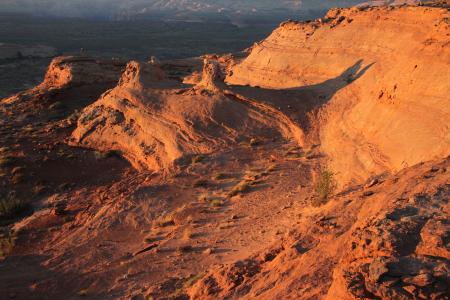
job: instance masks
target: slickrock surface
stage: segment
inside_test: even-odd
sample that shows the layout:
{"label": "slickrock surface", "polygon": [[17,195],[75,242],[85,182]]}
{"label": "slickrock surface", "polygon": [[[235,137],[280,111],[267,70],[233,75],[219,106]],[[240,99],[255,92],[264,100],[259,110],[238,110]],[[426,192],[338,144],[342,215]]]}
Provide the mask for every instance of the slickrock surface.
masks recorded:
{"label": "slickrock surface", "polygon": [[96,102],[84,110],[78,122],[78,127],[73,134],[72,144],[85,146],[103,151],[115,150],[120,152],[138,169],[148,169],[156,171],[173,169],[177,163],[186,163],[186,159],[198,154],[207,154],[255,137],[266,138],[278,138],[284,133],[289,134],[270,112],[266,112],[243,101],[232,99],[233,95],[225,94],[222,90],[225,86],[218,63],[205,61],[202,80],[192,88],[180,86],[177,82],[166,80],[162,70],[150,64],[134,62],[129,63],[118,86],[105,94]]}
{"label": "slickrock surface", "polygon": [[[328,157],[330,167],[337,172],[341,183],[356,182],[371,175],[385,171],[395,171],[430,159],[449,155],[450,134],[449,129],[450,110],[448,92],[450,88],[448,77],[450,70],[450,35],[449,10],[441,8],[418,7],[360,8],[331,10],[324,19],[309,23],[286,22],[276,29],[270,37],[254,46],[249,56],[233,68],[225,81],[229,84],[258,86],[266,89],[293,90],[306,86],[318,85],[321,90],[315,101],[322,101],[321,111],[311,122],[319,124],[318,142]],[[331,78],[337,78],[332,87],[324,83]],[[299,96],[295,101],[298,108],[305,100]],[[285,105],[292,105],[288,98]],[[340,89],[332,88],[339,85]]]}
{"label": "slickrock surface", "polygon": [[[450,192],[448,170],[450,159],[411,167],[394,176],[383,178],[380,183],[370,188],[363,186],[355,190],[343,192],[328,204],[318,209],[303,209],[297,223],[285,237],[264,252],[240,261],[215,268],[194,285],[189,292],[191,299],[367,299],[446,299],[450,293],[448,272],[450,252],[448,242],[450,227],[448,223]],[[372,196],[363,196],[368,191],[374,192]]]}

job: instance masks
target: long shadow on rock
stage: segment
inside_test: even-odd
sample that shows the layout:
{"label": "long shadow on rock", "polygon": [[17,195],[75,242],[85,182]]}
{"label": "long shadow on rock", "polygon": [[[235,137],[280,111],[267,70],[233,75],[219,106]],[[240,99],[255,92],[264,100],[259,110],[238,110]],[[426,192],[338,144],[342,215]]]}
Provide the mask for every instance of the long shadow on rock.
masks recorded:
{"label": "long shadow on rock", "polygon": [[361,59],[348,68],[337,77],[327,80],[318,84],[285,89],[270,89],[257,87],[243,86],[230,86],[229,89],[234,93],[256,101],[264,103],[273,107],[282,112],[292,120],[300,124],[303,130],[307,132],[311,126],[308,114],[312,112],[317,108],[329,102],[338,91],[346,87],[363,76],[374,63],[369,64],[363,67],[363,60]]}

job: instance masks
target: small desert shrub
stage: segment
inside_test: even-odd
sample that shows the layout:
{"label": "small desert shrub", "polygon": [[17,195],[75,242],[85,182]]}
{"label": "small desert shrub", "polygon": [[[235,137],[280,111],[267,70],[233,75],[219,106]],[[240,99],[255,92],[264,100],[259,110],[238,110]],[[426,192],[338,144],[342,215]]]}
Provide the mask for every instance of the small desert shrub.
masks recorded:
{"label": "small desert shrub", "polygon": [[175,225],[175,223],[173,215],[164,215],[166,216],[162,216],[159,220],[156,221],[156,225],[158,225],[160,227],[166,227]]}
{"label": "small desert shrub", "polygon": [[1,258],[5,257],[11,253],[15,245],[15,242],[17,238],[16,236],[9,234],[1,234],[0,237],[0,258]]}
{"label": "small desert shrub", "polygon": [[11,179],[11,182],[15,185],[25,182],[26,177],[25,174],[21,173],[16,173],[16,175],[15,173]]}
{"label": "small desert shrub", "polygon": [[22,128],[22,130],[23,132],[28,133],[32,132],[34,131],[34,127],[32,125],[28,125]]}
{"label": "small desert shrub", "polygon": [[249,183],[246,181],[242,181],[236,185],[229,193],[228,191],[228,197],[233,197],[239,194],[246,192],[249,188]]}
{"label": "small desert shrub", "polygon": [[196,275],[192,275],[189,279],[187,279],[183,286],[184,288],[188,288],[192,286],[204,276],[204,273],[200,273]]}
{"label": "small desert shrub", "polygon": [[12,165],[15,161],[15,157],[8,155],[0,155],[0,167],[6,167]]}
{"label": "small desert shrub", "polygon": [[121,155],[120,151],[110,150],[105,152],[99,152],[97,150],[94,154],[95,159],[98,160],[102,160],[113,157],[120,157]]}
{"label": "small desert shrub", "polygon": [[10,148],[8,147],[0,147],[0,154],[2,154],[6,153],[10,151]]}
{"label": "small desert shrub", "polygon": [[202,202],[205,202],[209,201],[209,194],[205,193],[203,193],[198,196],[198,200]]}
{"label": "small desert shrub", "polygon": [[193,165],[194,165],[203,161],[206,158],[202,155],[197,155],[193,157],[192,156],[191,163]]}
{"label": "small desert shrub", "polygon": [[39,184],[35,186],[32,189],[33,194],[37,196],[40,195],[45,194],[48,189],[45,185]]}
{"label": "small desert shrub", "polygon": [[211,206],[216,207],[220,207],[224,205],[223,201],[219,199],[215,199],[210,202]]}
{"label": "small desert shrub", "polygon": [[316,196],[313,201],[313,206],[317,207],[321,205],[326,203],[331,195],[332,195],[336,188],[336,182],[334,178],[334,173],[329,170],[325,170],[320,173],[318,182],[317,182],[315,186],[315,190]]}
{"label": "small desert shrub", "polygon": [[253,147],[259,145],[260,143],[260,141],[258,139],[254,138],[252,138],[249,143],[249,145]]}
{"label": "small desert shrub", "polygon": [[263,176],[266,176],[262,174],[265,172],[251,171],[246,171],[245,175],[244,176],[244,180],[248,182],[252,182],[258,180]]}
{"label": "small desert shrub", "polygon": [[61,110],[66,108],[66,106],[62,103],[58,101],[56,102],[55,102],[49,106],[49,109],[52,110]]}
{"label": "small desert shrub", "polygon": [[66,155],[66,153],[64,149],[60,149],[59,151],[58,149],[57,156],[60,158],[64,158]]}
{"label": "small desert shrub", "polygon": [[3,197],[0,200],[0,220],[3,219],[11,219],[16,217],[28,209],[28,204],[27,202],[12,195],[7,195],[9,196]]}

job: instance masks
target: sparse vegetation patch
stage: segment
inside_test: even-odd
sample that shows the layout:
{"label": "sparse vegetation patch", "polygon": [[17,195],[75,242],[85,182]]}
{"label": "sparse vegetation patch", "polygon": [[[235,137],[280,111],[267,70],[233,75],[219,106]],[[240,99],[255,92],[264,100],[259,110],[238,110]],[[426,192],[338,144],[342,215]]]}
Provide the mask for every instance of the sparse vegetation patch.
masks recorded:
{"label": "sparse vegetation patch", "polygon": [[245,192],[248,191],[250,185],[249,182],[245,181],[242,181],[235,186],[233,188],[230,192],[227,193],[228,197],[233,197],[237,195]]}
{"label": "sparse vegetation patch", "polygon": [[211,206],[216,207],[220,207],[224,205],[223,201],[219,199],[215,199],[211,201]]}
{"label": "sparse vegetation patch", "polygon": [[202,162],[203,160],[204,162],[205,157],[202,155],[197,155],[193,157],[192,156],[191,164],[194,165]]}
{"label": "sparse vegetation patch", "polygon": [[27,202],[22,199],[20,199],[10,194],[1,198],[0,199],[0,221],[8,220],[13,219],[17,217],[29,208],[29,206]]}
{"label": "sparse vegetation patch", "polygon": [[259,145],[260,143],[260,141],[258,139],[254,138],[252,138],[249,143],[249,145],[253,147]]}
{"label": "sparse vegetation patch", "polygon": [[17,238],[16,236],[9,233],[3,234],[4,233],[0,233],[0,258],[3,258],[10,254],[12,252],[15,245],[15,242]]}
{"label": "sparse vegetation patch", "polygon": [[313,204],[313,206],[317,207],[326,203],[331,195],[333,194],[335,190],[337,185],[334,177],[334,173],[328,169],[324,170],[320,173],[319,178],[315,186],[315,192],[316,194],[312,204]]}
{"label": "sparse vegetation patch", "polygon": [[175,223],[173,215],[164,215],[166,216],[162,216],[159,220],[156,221],[156,225],[158,225],[160,227],[166,227],[175,225]]}

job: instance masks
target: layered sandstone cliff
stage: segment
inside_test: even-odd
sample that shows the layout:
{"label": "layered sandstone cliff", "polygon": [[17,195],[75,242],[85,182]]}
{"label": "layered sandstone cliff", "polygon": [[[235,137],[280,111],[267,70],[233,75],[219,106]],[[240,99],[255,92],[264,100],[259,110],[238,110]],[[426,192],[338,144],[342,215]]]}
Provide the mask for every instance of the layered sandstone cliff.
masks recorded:
{"label": "layered sandstone cliff", "polygon": [[58,57],[53,60],[49,67],[42,84],[41,85],[42,88],[60,88],[70,86],[75,87],[84,84],[96,85],[106,83],[116,83],[124,66],[124,62],[119,60],[102,60],[89,57],[72,57]]}
{"label": "layered sandstone cliff", "polygon": [[[438,7],[407,6],[399,7],[332,9],[324,19],[303,23],[290,21],[284,23],[265,40],[253,46],[248,56],[241,61],[227,62],[225,85],[219,77],[212,79],[211,74],[216,74],[224,68],[216,62],[205,63],[203,76],[192,89],[164,78],[158,67],[137,63],[128,66],[127,73],[132,74],[133,78],[124,77],[117,87],[103,96],[97,104],[87,110],[78,130],[74,134],[76,144],[103,150],[112,149],[119,150],[137,166],[158,170],[170,168],[176,160],[194,154],[207,153],[219,148],[220,141],[240,140],[258,135],[262,126],[247,123],[266,123],[265,127],[281,132],[283,137],[297,141],[302,148],[319,143],[329,169],[336,173],[341,187],[387,171],[394,172],[424,161],[449,155],[450,135],[447,121],[450,117],[448,91],[450,87],[448,79],[450,54],[449,11]],[[124,117],[121,132],[127,133],[128,127],[135,128],[122,140],[110,124],[97,126],[104,123],[101,108],[105,108]],[[134,116],[126,116],[131,110],[126,106],[107,103],[128,100],[139,108]],[[64,70],[55,78],[47,78],[47,82],[63,83],[69,79]],[[247,109],[265,115],[255,119]],[[234,109],[239,113],[232,118],[220,115],[231,116]],[[150,81],[145,76],[157,76]],[[94,70],[88,76],[96,77]],[[219,113],[218,107],[225,107]]]}
{"label": "layered sandstone cliff", "polygon": [[[233,68],[226,80],[227,84],[259,86],[267,89],[294,90],[307,86],[316,85],[328,79],[340,77],[335,84],[343,87],[337,91],[323,84],[321,112],[315,122],[320,124],[318,141],[329,159],[329,167],[338,173],[341,184],[360,180],[374,174],[386,171],[395,171],[434,158],[449,155],[450,135],[449,126],[450,112],[449,98],[450,82],[447,77],[450,72],[450,37],[449,10],[441,8],[417,7],[332,9],[324,19],[308,23],[286,22],[276,29],[270,37],[254,46],[249,56]],[[352,71],[342,78],[341,73],[359,61],[364,71],[356,78]],[[303,99],[297,99],[297,106],[301,106]]]}
{"label": "layered sandstone cliff", "polygon": [[74,131],[72,144],[107,151],[113,150],[118,151],[138,169],[148,169],[158,171],[172,171],[180,160],[199,154],[205,154],[250,140],[254,137],[263,137],[272,138],[278,136],[291,134],[289,127],[268,112],[242,100],[236,100],[232,93],[223,91],[223,77],[217,63],[205,61],[202,79],[198,84],[192,87],[187,87],[166,78],[164,73],[157,65],[135,62],[129,63],[117,87],[107,92],[96,102],[85,109],[78,122],[78,128]]}

